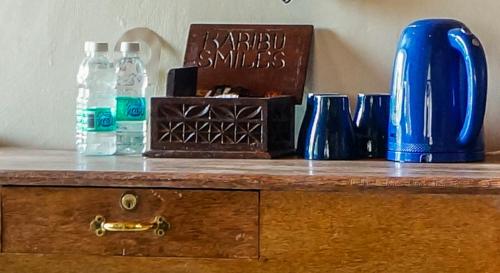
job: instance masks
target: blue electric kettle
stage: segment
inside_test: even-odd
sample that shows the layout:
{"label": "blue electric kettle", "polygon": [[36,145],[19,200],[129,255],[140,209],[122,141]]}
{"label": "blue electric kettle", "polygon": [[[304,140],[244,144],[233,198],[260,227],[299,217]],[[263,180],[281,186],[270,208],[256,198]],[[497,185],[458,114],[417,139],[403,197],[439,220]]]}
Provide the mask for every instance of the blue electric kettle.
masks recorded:
{"label": "blue electric kettle", "polygon": [[484,159],[483,119],[485,114],[487,91],[487,65],[484,51],[480,42],[462,22],[448,19],[430,19],[414,22],[403,31],[395,60],[392,85],[388,134],[388,160],[403,162],[459,162],[480,161]]}

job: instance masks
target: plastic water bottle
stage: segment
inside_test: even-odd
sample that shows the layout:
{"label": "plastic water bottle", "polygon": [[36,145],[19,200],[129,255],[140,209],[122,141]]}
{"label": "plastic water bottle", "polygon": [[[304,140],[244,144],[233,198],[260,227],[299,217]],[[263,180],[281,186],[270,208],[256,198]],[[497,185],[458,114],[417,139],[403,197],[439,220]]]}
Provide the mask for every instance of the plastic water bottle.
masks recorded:
{"label": "plastic water bottle", "polygon": [[148,79],[144,64],[138,55],[140,50],[140,43],[121,42],[120,49],[122,56],[116,65],[117,82],[116,86],[117,98],[116,96],[117,110],[116,114],[117,122],[117,154],[139,154],[144,152],[146,146],[147,136],[147,120],[146,89],[148,85]]}
{"label": "plastic water bottle", "polygon": [[114,88],[116,84],[116,77],[113,64],[107,56],[108,50],[108,43],[85,42],[85,49],[86,56],[80,65],[77,77],[78,89],[78,95],[76,105],[76,145],[79,153],[87,155],[113,155],[116,151],[116,123],[115,119],[116,103],[116,92]]}
{"label": "plastic water bottle", "polygon": [[86,79],[88,72],[88,61],[91,57],[88,47],[90,42],[86,42],[84,48],[85,53],[85,57],[80,64],[77,76],[78,95],[76,101],[76,116],[75,114],[76,120],[75,124],[76,126],[76,147],[79,152],[83,154],[83,144],[82,146],[84,126],[85,124],[83,120],[83,110],[85,106],[86,102],[85,98],[86,94]]}

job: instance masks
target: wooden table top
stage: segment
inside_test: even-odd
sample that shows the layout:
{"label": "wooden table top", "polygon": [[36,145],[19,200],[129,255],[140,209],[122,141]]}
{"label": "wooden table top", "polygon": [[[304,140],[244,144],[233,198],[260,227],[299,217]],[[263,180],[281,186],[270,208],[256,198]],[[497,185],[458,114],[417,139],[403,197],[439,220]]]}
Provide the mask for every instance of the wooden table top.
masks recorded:
{"label": "wooden table top", "polygon": [[198,159],[154,159],[132,156],[84,157],[73,151],[39,150],[12,148],[0,148],[0,185],[47,186],[133,187],[183,188],[198,189],[282,190],[309,190],[326,191],[380,189],[401,189],[420,192],[473,192],[500,193],[500,157],[496,156],[489,157],[486,162],[463,164],[406,164],[377,160],[341,161],[308,161],[300,159],[260,160]]}

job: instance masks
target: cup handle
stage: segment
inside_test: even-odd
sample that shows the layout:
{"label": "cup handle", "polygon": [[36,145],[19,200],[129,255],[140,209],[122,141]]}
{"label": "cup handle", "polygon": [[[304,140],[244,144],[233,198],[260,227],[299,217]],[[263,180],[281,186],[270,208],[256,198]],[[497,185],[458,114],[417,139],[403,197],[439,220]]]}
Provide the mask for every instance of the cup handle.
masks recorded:
{"label": "cup handle", "polygon": [[467,97],[467,104],[466,113],[463,126],[457,138],[458,143],[465,146],[471,143],[478,135],[482,129],[486,108],[487,86],[488,82],[487,77],[487,64],[484,50],[478,38],[467,30],[460,28],[455,28],[448,31],[448,39],[451,45],[460,52],[465,61],[466,66],[468,86]]}

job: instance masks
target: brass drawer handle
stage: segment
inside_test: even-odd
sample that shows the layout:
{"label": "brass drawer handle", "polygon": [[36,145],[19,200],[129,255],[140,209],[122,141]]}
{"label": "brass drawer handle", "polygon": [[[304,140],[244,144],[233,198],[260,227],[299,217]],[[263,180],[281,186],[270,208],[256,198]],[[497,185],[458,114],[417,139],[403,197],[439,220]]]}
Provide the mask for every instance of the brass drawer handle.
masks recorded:
{"label": "brass drawer handle", "polygon": [[140,232],[144,231],[153,230],[155,235],[160,237],[165,235],[165,232],[171,228],[170,223],[166,221],[164,217],[160,216],[156,216],[152,223],[138,223],[124,222],[106,223],[106,219],[101,215],[97,215],[94,219],[90,224],[91,231],[95,233],[99,237],[104,236],[106,232]]}

